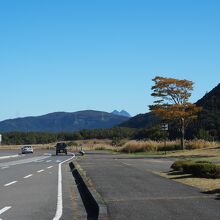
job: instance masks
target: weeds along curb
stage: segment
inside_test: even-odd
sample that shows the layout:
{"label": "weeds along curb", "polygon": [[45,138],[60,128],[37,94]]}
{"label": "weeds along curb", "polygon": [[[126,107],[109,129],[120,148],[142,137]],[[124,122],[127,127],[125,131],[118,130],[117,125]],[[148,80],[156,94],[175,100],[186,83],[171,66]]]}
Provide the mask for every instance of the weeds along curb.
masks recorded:
{"label": "weeds along curb", "polygon": [[92,220],[107,220],[107,210],[106,206],[97,195],[94,191],[89,185],[85,179],[81,176],[73,162],[69,163],[69,164],[72,174],[74,178],[79,192],[86,210],[87,214],[87,219]]}

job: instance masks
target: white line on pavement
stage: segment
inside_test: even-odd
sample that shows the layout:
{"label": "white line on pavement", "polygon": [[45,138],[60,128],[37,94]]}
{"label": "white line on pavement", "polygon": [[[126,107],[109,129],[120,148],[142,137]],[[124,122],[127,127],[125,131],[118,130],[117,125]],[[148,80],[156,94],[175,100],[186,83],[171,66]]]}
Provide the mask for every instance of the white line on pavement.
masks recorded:
{"label": "white line on pavement", "polygon": [[40,173],[44,171],[44,169],[40,170],[36,171],[39,173]]}
{"label": "white line on pavement", "polygon": [[52,154],[50,153],[44,153],[45,156],[52,156]]}
{"label": "white line on pavement", "polygon": [[43,162],[43,160],[36,160],[35,162],[39,163]]}
{"label": "white line on pavement", "polygon": [[121,163],[128,166],[132,166],[133,165],[123,162]]}
{"label": "white line on pavement", "polygon": [[0,167],[4,167],[8,166],[12,167],[11,166],[24,164],[31,163],[37,160],[49,159],[50,156],[35,156],[37,157],[32,157],[24,159],[10,161],[6,162],[2,162],[0,163]]}
{"label": "white line on pavement", "polygon": [[3,156],[0,157],[0,161],[2,159],[7,159],[12,158],[19,157],[18,153],[17,155],[13,155]]}
{"label": "white line on pavement", "polygon": [[45,161],[48,163],[49,162],[51,162],[51,160],[50,160]]}
{"label": "white line on pavement", "polygon": [[10,167],[8,166],[4,166],[6,167],[2,167],[1,169],[6,169]]}
{"label": "white line on pavement", "polygon": [[47,167],[47,169],[49,169],[53,167],[54,166],[51,166]]}
{"label": "white line on pavement", "polygon": [[56,160],[57,163],[62,162],[60,160]]}
{"label": "white line on pavement", "polygon": [[59,162],[58,171],[58,187],[57,202],[57,206],[56,213],[53,219],[54,220],[58,220],[62,217],[63,209],[62,191],[62,170],[61,168],[62,164],[74,158],[76,156],[73,154],[71,155],[74,155],[70,158],[60,163]]}
{"label": "white line on pavement", "polygon": [[13,181],[11,182],[4,185],[5,186],[9,186],[17,182],[18,181]]}
{"label": "white line on pavement", "polygon": [[0,215],[5,212],[11,208],[11,206],[7,206],[3,208],[0,210]]}
{"label": "white line on pavement", "polygon": [[24,177],[22,177],[26,179],[32,176],[34,175],[32,174],[30,174]]}

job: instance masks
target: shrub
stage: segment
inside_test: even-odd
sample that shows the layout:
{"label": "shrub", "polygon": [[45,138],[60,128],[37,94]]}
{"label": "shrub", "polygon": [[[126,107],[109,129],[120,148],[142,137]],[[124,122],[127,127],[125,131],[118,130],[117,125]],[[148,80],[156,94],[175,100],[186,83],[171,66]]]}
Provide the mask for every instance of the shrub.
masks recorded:
{"label": "shrub", "polygon": [[210,161],[202,160],[198,160],[200,161],[195,161],[195,163],[205,163],[212,164],[212,162]]}
{"label": "shrub", "polygon": [[192,174],[191,169],[192,165],[196,162],[190,161],[187,163],[183,164],[182,169],[184,173]]}
{"label": "shrub", "polygon": [[201,161],[188,161],[188,162],[183,164],[182,168],[184,173],[187,173],[194,174],[193,171],[194,173],[193,169],[194,165],[203,164],[212,164],[212,162],[203,160],[199,160]]}
{"label": "shrub", "polygon": [[180,161],[175,161],[171,166],[172,169],[176,171],[182,171],[182,172],[191,174],[194,176],[199,177],[212,178],[216,178],[220,177],[220,165],[217,165],[212,163],[208,161],[198,161],[194,162],[190,160],[178,160]]}
{"label": "shrub", "polygon": [[175,161],[171,166],[172,169],[176,171],[184,171],[183,166],[192,162],[191,160],[178,160],[180,161]]}
{"label": "shrub", "polygon": [[216,178],[220,176],[220,170],[219,166],[215,165],[217,164],[203,163],[195,163],[191,165],[190,168],[192,174],[197,177],[214,178]]}

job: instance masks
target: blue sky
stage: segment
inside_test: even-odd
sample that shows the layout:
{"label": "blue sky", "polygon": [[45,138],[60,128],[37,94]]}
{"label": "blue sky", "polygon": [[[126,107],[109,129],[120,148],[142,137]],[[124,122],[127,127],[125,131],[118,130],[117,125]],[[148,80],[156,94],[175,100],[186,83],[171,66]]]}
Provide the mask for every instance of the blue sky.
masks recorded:
{"label": "blue sky", "polygon": [[1,95],[0,120],[33,115],[40,115],[56,111],[65,111],[72,112],[87,109],[100,110],[110,112],[116,109],[124,109],[134,115],[148,111],[148,107],[153,101],[151,94],[152,79],[157,75],[161,76],[192,80],[195,84],[193,94],[190,101],[194,102],[217,85],[220,81],[220,1],[210,0],[186,0],[182,1],[168,0],[87,0],[1,0],[0,5],[0,70],[1,84],[0,89]]}

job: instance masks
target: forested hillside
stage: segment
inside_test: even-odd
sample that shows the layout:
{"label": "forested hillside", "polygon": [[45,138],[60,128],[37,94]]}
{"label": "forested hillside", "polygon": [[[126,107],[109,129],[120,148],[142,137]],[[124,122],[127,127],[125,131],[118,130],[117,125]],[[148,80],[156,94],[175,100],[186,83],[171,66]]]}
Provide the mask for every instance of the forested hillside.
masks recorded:
{"label": "forested hillside", "polygon": [[[206,94],[201,99],[196,102],[196,105],[201,106],[203,110],[199,113],[196,121],[192,122],[186,131],[186,138],[202,138],[212,140],[220,140],[220,83],[216,87]],[[140,133],[142,134],[137,136],[144,138],[144,134],[149,134],[149,129],[155,131],[155,125],[160,123],[160,120],[150,112],[145,114],[140,114],[120,124],[119,126],[124,127],[134,128],[141,129]],[[175,123],[171,122],[169,128],[169,134],[170,138],[174,138],[178,137],[179,132]],[[158,128],[156,130],[158,133]]]}

